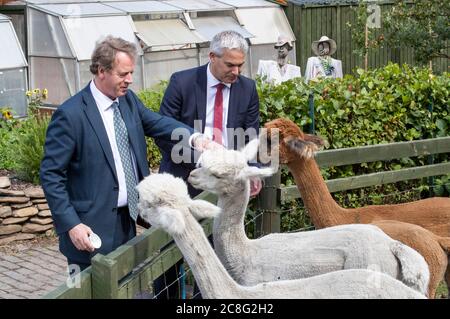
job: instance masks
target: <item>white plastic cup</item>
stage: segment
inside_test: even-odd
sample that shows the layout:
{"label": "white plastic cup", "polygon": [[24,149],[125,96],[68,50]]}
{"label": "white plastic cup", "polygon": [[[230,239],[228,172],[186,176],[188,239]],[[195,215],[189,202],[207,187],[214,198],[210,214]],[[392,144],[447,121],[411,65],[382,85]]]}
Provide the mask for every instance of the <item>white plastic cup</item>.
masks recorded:
{"label": "white plastic cup", "polygon": [[101,247],[102,243],[102,242],[100,238],[97,234],[93,233],[92,232],[89,236],[89,239],[94,248],[97,249]]}

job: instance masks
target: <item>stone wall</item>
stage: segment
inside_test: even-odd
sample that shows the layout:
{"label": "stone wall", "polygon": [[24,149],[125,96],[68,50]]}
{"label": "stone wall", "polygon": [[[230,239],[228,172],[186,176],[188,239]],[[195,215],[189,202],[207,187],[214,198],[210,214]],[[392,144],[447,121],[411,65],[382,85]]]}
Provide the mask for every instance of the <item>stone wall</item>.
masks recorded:
{"label": "stone wall", "polygon": [[45,234],[49,237],[53,232],[53,222],[48,205],[41,187],[32,187],[22,190],[12,190],[10,181],[8,177],[0,177],[0,246],[16,240],[22,240],[33,239],[39,234]]}

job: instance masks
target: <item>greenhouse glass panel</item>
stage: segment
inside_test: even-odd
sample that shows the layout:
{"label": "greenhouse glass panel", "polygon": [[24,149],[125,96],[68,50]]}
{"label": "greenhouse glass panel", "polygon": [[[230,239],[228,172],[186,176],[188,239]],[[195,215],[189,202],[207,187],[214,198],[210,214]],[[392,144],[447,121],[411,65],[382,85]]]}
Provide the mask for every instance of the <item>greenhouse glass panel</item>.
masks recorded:
{"label": "greenhouse glass panel", "polygon": [[25,116],[26,114],[27,103],[26,96],[26,75],[25,68],[19,68],[21,69],[6,70],[0,71],[0,107],[11,107],[14,116]]}
{"label": "greenhouse glass panel", "polygon": [[[207,48],[200,48],[199,56],[200,60],[200,65],[203,65],[209,62],[209,54],[210,50],[208,46]],[[250,77],[251,72],[250,65],[250,58],[249,54],[247,54],[245,59],[245,63],[241,71],[241,74],[245,76]]]}
{"label": "greenhouse glass panel", "polygon": [[26,30],[25,17],[24,13],[14,13],[8,12],[8,16],[11,20],[14,29],[17,37],[19,41],[21,48],[25,48],[27,47],[26,42]]}
{"label": "greenhouse glass panel", "polygon": [[261,44],[276,43],[279,35],[283,34],[292,40],[295,40],[295,37],[284,13],[281,8],[257,8],[253,9],[239,9],[235,10],[236,15],[240,23],[250,32],[256,36],[249,39],[251,44]]}
{"label": "greenhouse glass panel", "polygon": [[131,14],[148,13],[180,13],[184,11],[179,8],[169,5],[163,2],[155,1],[131,1],[129,2],[120,2],[106,3],[106,5],[119,9]]}
{"label": "greenhouse glass panel", "polygon": [[80,82],[80,89],[82,89],[93,79],[93,75],[90,71],[90,68],[91,60],[87,60],[79,62]]}
{"label": "greenhouse glass panel", "polygon": [[26,66],[27,65],[21,48],[11,23],[7,20],[9,22],[0,22],[0,42],[2,43],[0,51],[0,69],[8,69]]}
{"label": "greenhouse glass panel", "polygon": [[[260,60],[270,60],[277,61],[277,50],[275,50],[273,44],[266,44],[264,45],[254,45],[250,46],[251,63],[252,69],[252,73],[250,77],[255,78],[258,69],[258,65]],[[295,44],[293,50],[289,51],[287,59],[288,63],[296,65]],[[303,75],[303,68],[301,71]]]}
{"label": "greenhouse glass panel", "polygon": [[122,38],[138,45],[134,32],[131,19],[127,16],[112,16],[110,17],[97,17],[75,18],[69,18],[63,19],[68,35],[76,54],[76,56],[79,61],[86,60],[90,60],[93,51],[98,40],[109,35]]}
{"label": "greenhouse glass panel", "polygon": [[[57,3],[61,3],[76,2],[73,0],[21,0],[24,2],[31,4],[44,4],[53,3],[51,4]],[[92,0],[76,0],[77,3],[92,2],[94,1]]]}
{"label": "greenhouse glass panel", "polygon": [[46,102],[52,104],[59,105],[71,96],[71,91],[74,92],[76,75],[74,60],[42,57],[30,57],[30,68],[32,69],[30,81],[31,89],[40,88],[40,89],[47,88],[49,92],[49,96]]}
{"label": "greenhouse glass panel", "polygon": [[187,11],[204,11],[225,10],[232,10],[232,7],[223,3],[212,0],[168,0],[164,2]]}
{"label": "greenhouse glass panel", "polygon": [[58,15],[66,17],[73,16],[85,16],[102,15],[106,15],[123,14],[123,11],[111,7],[100,3],[72,3],[68,4],[45,4],[37,5],[37,8]]}
{"label": "greenhouse glass panel", "polygon": [[58,17],[52,16],[36,10],[29,9],[29,27],[31,36],[28,36],[30,55],[34,55],[54,57],[74,57],[67,42],[66,37]]}
{"label": "greenhouse glass panel", "polygon": [[[93,79],[94,75],[90,71],[89,67],[92,61],[88,60],[79,62],[80,78],[80,89],[82,89]],[[133,78],[133,82],[130,86],[131,89],[136,92],[142,89],[142,68],[141,57],[138,57],[135,68],[132,78]]]}
{"label": "greenhouse glass panel", "polygon": [[197,32],[204,38],[208,41],[211,41],[214,36],[218,33],[225,30],[231,30],[235,31],[239,33],[246,38],[250,38],[254,36],[245,29],[239,25],[237,21],[231,17],[204,17],[200,18],[192,19],[192,20]]}
{"label": "greenhouse glass panel", "polygon": [[210,50],[209,47],[205,47],[207,48],[200,48],[199,51],[199,57],[200,65],[203,65],[209,62],[209,54]]}
{"label": "greenhouse glass panel", "polygon": [[173,46],[205,42],[206,40],[200,37],[193,32],[179,19],[170,19],[166,20],[157,20],[135,21],[135,26],[138,32],[138,37],[143,40],[145,44],[155,50],[157,46]]}
{"label": "greenhouse glass panel", "polygon": [[237,8],[256,7],[278,7],[280,6],[276,4],[268,1],[262,0],[219,0],[222,2],[229,5],[233,6]]}
{"label": "greenhouse glass panel", "polygon": [[162,80],[169,80],[171,75],[175,72],[186,69],[192,68],[198,66],[198,53],[197,49],[190,49],[186,50],[182,50],[158,52],[152,52],[144,54],[145,82],[146,88],[148,88],[158,83]]}

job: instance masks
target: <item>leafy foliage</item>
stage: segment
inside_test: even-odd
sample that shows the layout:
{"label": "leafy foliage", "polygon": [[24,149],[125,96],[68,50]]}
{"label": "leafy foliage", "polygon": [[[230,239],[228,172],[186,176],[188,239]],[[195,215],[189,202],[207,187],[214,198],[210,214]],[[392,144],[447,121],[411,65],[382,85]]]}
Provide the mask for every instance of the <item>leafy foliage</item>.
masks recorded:
{"label": "leafy foliage", "polygon": [[21,122],[17,130],[15,137],[14,159],[15,165],[14,169],[17,173],[18,177],[23,180],[31,182],[35,184],[39,184],[39,174],[40,164],[43,157],[46,132],[50,119],[49,117],[30,117],[26,120]]}
{"label": "leafy foliage", "polygon": [[[138,96],[145,106],[155,112],[159,111],[160,106],[166,87],[167,89],[168,81],[161,81],[160,83],[150,89],[139,91]],[[156,169],[158,167],[162,157],[158,147],[152,138],[146,138],[147,144],[147,157],[149,164],[152,169]]]}
{"label": "leafy foliage", "polygon": [[389,11],[385,17],[386,33],[385,38],[388,45],[398,47],[406,45],[414,48],[416,60],[420,62],[425,63],[432,59],[441,57],[450,58],[445,51],[448,46],[448,40],[450,40],[450,26],[449,22],[450,14],[450,2],[446,0],[415,0],[413,5],[401,0],[396,0],[394,7]]}
{"label": "leafy foliage", "polygon": [[450,58],[447,52],[450,35],[450,26],[449,22],[450,10],[450,2],[446,0],[417,0],[411,1],[395,0],[392,7],[383,5],[382,23],[383,27],[382,33],[376,30],[368,29],[368,44],[366,47],[364,31],[368,15],[368,2],[361,2],[356,10],[357,17],[356,22],[352,31],[352,37],[357,47],[356,53],[363,55],[371,48],[385,45],[394,48],[399,48],[410,47],[414,49],[414,56],[416,61],[422,64],[425,64],[435,58]]}
{"label": "leafy foliage", "polygon": [[[450,77],[448,73],[438,76],[431,75],[428,69],[390,64],[386,67],[366,72],[358,68],[355,75],[347,75],[342,79],[326,79],[316,82],[304,83],[303,79],[297,79],[284,82],[277,86],[271,86],[258,81],[258,92],[260,97],[261,123],[280,117],[288,117],[308,132],[310,126],[308,96],[312,93],[314,100],[316,133],[328,141],[328,148],[333,149],[421,139],[449,135],[450,119],[448,103],[449,99]],[[421,192],[427,191],[426,182],[400,183],[332,194],[341,205],[351,207],[372,204],[407,201],[417,199]],[[384,162],[375,162],[329,168],[321,171],[324,178],[329,179],[365,174],[380,171],[385,171],[425,164],[429,159],[421,157],[413,159],[408,158]],[[304,212],[303,208],[295,209],[296,203],[288,203],[281,208],[301,217]],[[445,181],[437,179],[436,184],[442,185],[436,194],[449,195],[445,188]],[[283,185],[293,185],[293,180],[289,174],[282,174]],[[288,229],[292,218],[282,216],[286,222],[281,228]],[[440,161],[447,161],[448,155],[444,154],[435,158]],[[422,189],[415,192],[406,191],[414,187]],[[398,197],[384,195],[398,193]]]}
{"label": "leafy foliage", "polygon": [[[347,22],[346,25],[351,31],[352,42],[353,41],[355,45],[354,53],[362,57],[372,49],[378,48],[383,46],[384,35],[380,33],[379,29],[369,28],[366,29],[366,24],[370,16],[370,8],[368,2],[361,1],[357,7],[351,7],[356,15],[356,20],[354,24]],[[367,33],[367,43],[366,40],[366,31]]]}
{"label": "leafy foliage", "polygon": [[14,166],[14,161],[12,157],[14,150],[14,140],[12,137],[14,128],[17,126],[18,120],[14,118],[10,107],[2,107],[0,110],[1,115],[0,120],[0,169],[4,169],[11,170]]}
{"label": "leafy foliage", "polygon": [[0,169],[6,169],[15,171],[18,177],[25,181],[31,182],[37,184],[39,183],[39,171],[40,165],[43,155],[46,131],[50,119],[46,117],[39,117],[37,110],[48,96],[48,89],[35,89],[26,92],[28,103],[28,117],[24,119],[16,119],[11,116],[3,116],[4,120],[0,120]]}

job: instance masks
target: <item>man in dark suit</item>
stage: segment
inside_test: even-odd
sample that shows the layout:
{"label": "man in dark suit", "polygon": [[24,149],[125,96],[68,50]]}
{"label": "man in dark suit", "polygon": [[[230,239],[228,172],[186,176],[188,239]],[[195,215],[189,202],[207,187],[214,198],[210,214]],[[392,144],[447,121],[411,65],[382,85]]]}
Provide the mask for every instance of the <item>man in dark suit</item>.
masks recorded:
{"label": "man in dark suit", "polygon": [[[248,49],[248,45],[245,39],[239,33],[232,31],[223,31],[214,36],[210,44],[209,63],[202,66],[174,73],[165,92],[160,109],[160,114],[171,117],[201,131],[208,137],[230,149],[237,149],[243,146],[250,139],[256,138],[259,131],[259,99],[257,94],[255,81],[240,75]],[[162,159],[159,172],[167,172],[186,180],[190,172],[195,166],[195,160],[180,164],[173,161],[169,152],[165,151],[166,145],[164,141],[156,142],[162,149]],[[251,195],[257,194],[261,187],[261,182],[258,178],[251,182]],[[190,196],[195,196],[201,192],[188,184]]]}
{"label": "man in dark suit", "polygon": [[[135,187],[137,183],[149,174],[145,136],[166,140],[167,152],[177,141],[171,141],[172,130],[183,129],[189,137],[194,129],[173,119],[153,112],[145,107],[129,88],[134,70],[137,51],[133,44],[122,39],[109,37],[98,43],[93,53],[90,69],[95,78],[83,90],[67,100],[56,110],[48,127],[45,146],[45,154],[41,164],[40,178],[53,218],[60,244],[60,251],[67,257],[69,265],[76,265],[82,270],[89,266],[91,258],[96,253],[107,254],[136,235],[137,207],[138,196]],[[102,241],[101,247],[96,250],[88,237],[95,232]],[[205,141],[203,138],[195,138],[196,146]],[[192,141],[180,141],[188,149]]]}
{"label": "man in dark suit", "polygon": [[[174,118],[202,132],[211,139],[229,149],[240,149],[250,140],[256,138],[259,132],[259,100],[254,81],[241,75],[249,45],[239,33],[232,31],[223,31],[214,36],[210,44],[209,63],[202,66],[174,73],[165,92],[160,109],[160,114]],[[156,141],[157,145],[162,149],[162,159],[159,172],[168,172],[187,181],[189,174],[195,167],[195,159],[184,163],[173,162],[171,153],[166,151],[167,147],[165,141]],[[177,268],[182,264],[179,263],[166,272],[165,277],[166,283],[162,285],[160,279],[155,282],[156,286],[161,288],[169,282],[175,281],[177,277]],[[262,184],[260,179],[253,179],[250,184],[252,197],[260,192]],[[168,287],[167,298],[178,298],[176,287]],[[195,189],[188,183],[189,194],[193,197],[199,194],[201,190]]]}

